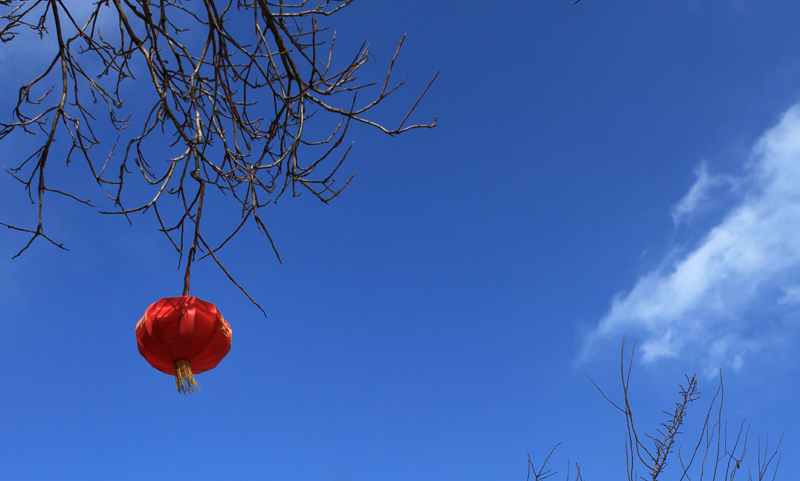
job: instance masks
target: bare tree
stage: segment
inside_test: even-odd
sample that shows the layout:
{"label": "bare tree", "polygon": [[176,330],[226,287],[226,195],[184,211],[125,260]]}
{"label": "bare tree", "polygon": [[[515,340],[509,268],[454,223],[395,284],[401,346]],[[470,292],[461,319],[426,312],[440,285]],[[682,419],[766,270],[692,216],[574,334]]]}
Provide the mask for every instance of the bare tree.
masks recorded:
{"label": "bare tree", "polygon": [[[85,18],[77,18],[77,3],[66,0],[0,1],[0,39],[5,45],[30,31],[54,47],[52,57],[40,74],[20,87],[11,122],[0,123],[0,140],[19,132],[43,134],[37,150],[7,171],[22,184],[39,211],[35,229],[0,223],[30,236],[19,256],[39,237],[64,250],[63,245],[44,233],[44,195],[50,192],[92,205],[48,173],[55,143],[64,138],[71,144],[63,155],[68,163],[79,158],[87,164],[96,183],[107,188],[114,207],[103,213],[123,215],[151,211],[185,266],[184,295],[189,294],[191,266],[199,252],[211,257],[231,280],[261,309],[221,263],[216,253],[250,221],[265,235],[281,261],[260,211],[288,192],[294,197],[305,191],[326,203],[339,195],[353,177],[338,183],[336,176],[353,143],[345,142],[349,127],[358,122],[392,135],[437,124],[409,124],[409,118],[435,79],[435,75],[395,126],[389,128],[371,118],[371,112],[406,81],[390,85],[390,77],[404,40],[400,41],[384,78],[378,82],[361,82],[357,75],[371,56],[366,42],[342,65],[334,55],[336,35],[320,25],[325,18],[352,4],[352,0],[299,0],[293,4],[278,0],[237,0],[190,2],[182,0],[100,0],[91,4]],[[242,220],[226,234],[214,241],[200,225],[209,184],[234,201]],[[142,202],[129,205],[132,172],[153,190]],[[117,141],[111,142],[99,116],[107,116]],[[107,149],[95,156],[101,144]]]}
{"label": "bare tree", "polygon": [[[552,449],[542,463],[542,465],[537,469],[529,453],[528,456],[528,472],[526,481],[543,481],[557,474],[557,471],[547,467],[547,464],[557,448],[562,444],[558,442]],[[580,464],[575,462],[576,473],[574,481],[583,481]],[[570,481],[569,460],[566,476],[566,480]],[[531,474],[533,474],[533,478],[531,478]]]}
{"label": "bare tree", "polygon": [[[643,433],[637,426],[632,410],[630,377],[635,351],[635,341],[626,363],[626,339],[623,338],[620,360],[620,375],[622,390],[622,402],[615,402],[589,377],[590,382],[610,404],[626,417],[626,473],[629,481],[662,479],[669,463],[677,463],[678,481],[701,481],[705,479],[732,481],[745,466],[744,462],[750,436],[750,426],[742,422],[729,433],[727,424],[722,413],[724,394],[722,376],[703,419],[697,442],[690,444],[686,452],[678,441],[686,424],[688,408],[701,398],[696,376],[686,376],[686,382],[679,387],[678,400],[672,410],[662,412],[666,417],[654,434]],[[763,442],[758,435],[757,442],[757,456],[755,470],[747,465],[747,481],[774,481],[779,466],[782,435],[774,447],[770,448],[768,435]],[[538,471],[528,454],[528,480],[532,472],[536,481],[554,476],[557,472],[545,468],[554,451],[562,443],[558,443],[548,455]],[[576,481],[583,479],[579,464],[576,463]],[[570,477],[569,469],[565,478],[569,481]]]}

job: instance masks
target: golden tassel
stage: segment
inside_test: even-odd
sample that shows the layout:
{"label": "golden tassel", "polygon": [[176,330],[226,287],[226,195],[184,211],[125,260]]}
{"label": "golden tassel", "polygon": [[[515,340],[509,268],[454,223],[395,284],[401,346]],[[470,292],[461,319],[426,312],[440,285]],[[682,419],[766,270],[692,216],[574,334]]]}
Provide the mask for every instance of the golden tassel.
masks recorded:
{"label": "golden tassel", "polygon": [[199,390],[199,386],[194,378],[189,361],[183,360],[179,360],[174,363],[177,389],[179,393],[186,394]]}

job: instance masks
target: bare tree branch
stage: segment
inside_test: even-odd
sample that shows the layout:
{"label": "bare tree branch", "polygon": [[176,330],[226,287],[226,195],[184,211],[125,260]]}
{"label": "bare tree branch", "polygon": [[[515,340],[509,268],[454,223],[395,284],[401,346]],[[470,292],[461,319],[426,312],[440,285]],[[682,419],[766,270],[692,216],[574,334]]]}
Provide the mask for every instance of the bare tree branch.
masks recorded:
{"label": "bare tree branch", "polygon": [[543,462],[541,467],[537,470],[531,459],[530,454],[528,454],[528,472],[527,481],[530,481],[532,472],[534,476],[534,481],[542,481],[555,475],[557,472],[546,468],[547,463],[555,451],[561,443],[557,443],[551,450]]}
{"label": "bare tree branch", "polygon": [[[293,198],[305,191],[326,203],[337,197],[353,178],[352,174],[338,184],[336,174],[353,146],[344,142],[351,121],[368,125],[390,135],[435,126],[435,122],[406,125],[438,74],[429,82],[394,129],[372,119],[373,111],[405,84],[405,79],[391,87],[391,77],[405,38],[400,40],[382,83],[358,81],[358,75],[371,56],[366,43],[346,63],[339,62],[334,54],[335,34],[320,26],[320,21],[350,5],[352,0],[299,1],[237,0],[186,2],[179,0],[100,0],[91,4],[87,17],[81,21],[63,0],[0,1],[0,41],[9,43],[30,32],[51,43],[54,52],[40,74],[20,87],[10,121],[0,122],[0,141],[18,133],[43,134],[42,141],[31,156],[6,170],[22,183],[38,210],[37,228],[11,227],[32,236],[20,254],[40,237],[58,246],[43,230],[45,193],[52,192],[86,203],[68,187],[49,188],[58,178],[49,174],[51,157],[81,158],[98,184],[107,188],[114,207],[102,213],[128,216],[153,209],[163,232],[182,258],[188,244],[184,292],[188,293],[191,265],[201,244],[222,268],[216,253],[249,222],[265,234],[274,253],[278,252],[259,211],[290,191]],[[220,199],[206,195],[206,187],[213,188],[234,201],[242,221],[220,237],[218,224],[200,223],[204,205]],[[96,161],[92,149],[104,143],[110,129],[116,139],[108,152]],[[218,247],[212,251],[201,238],[219,237]],[[69,149],[52,153],[57,141],[68,140]],[[150,188],[155,192],[142,202],[140,190]],[[372,89],[376,90],[365,104],[359,101]],[[125,150],[114,153],[120,139]],[[198,182],[186,183],[187,175]],[[97,119],[107,115],[105,124]]]}
{"label": "bare tree branch", "polygon": [[[626,337],[623,337],[620,359],[620,372],[623,399],[623,403],[613,402],[593,380],[589,378],[593,385],[612,406],[625,415],[627,428],[626,449],[626,470],[629,481],[641,479],[655,481],[662,478],[670,460],[677,456],[680,467],[680,480],[704,480],[709,473],[712,481],[720,478],[726,481],[733,481],[736,475],[744,466],[750,427],[742,421],[734,437],[729,437],[722,413],[724,394],[721,372],[718,386],[701,425],[698,440],[685,460],[677,438],[682,434],[689,405],[701,398],[696,375],[685,376],[686,382],[680,386],[678,400],[671,411],[663,411],[667,418],[656,430],[656,435],[644,434],[640,436],[635,423],[630,401],[631,391],[630,377],[635,349],[635,341],[626,361]],[[774,449],[770,450],[767,442],[762,451],[759,437],[758,468],[756,480],[761,481],[766,480],[771,466],[773,480],[780,460],[780,440]],[[647,476],[639,476],[639,466],[644,466]],[[651,447],[644,443],[645,438],[651,441]],[[749,473],[749,480],[755,479]]]}

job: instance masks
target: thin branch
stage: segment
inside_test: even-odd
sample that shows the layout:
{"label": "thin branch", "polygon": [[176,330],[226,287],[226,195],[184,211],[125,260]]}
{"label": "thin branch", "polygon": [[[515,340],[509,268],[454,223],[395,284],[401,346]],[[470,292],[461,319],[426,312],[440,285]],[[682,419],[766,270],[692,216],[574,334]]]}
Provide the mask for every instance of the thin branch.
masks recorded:
{"label": "thin branch", "polygon": [[[33,154],[7,170],[23,187],[38,208],[37,228],[14,228],[32,236],[23,252],[39,237],[64,248],[43,234],[43,195],[47,190],[88,205],[69,185],[58,185],[59,175],[48,160],[80,156],[97,184],[108,187],[113,208],[101,208],[101,213],[123,215],[131,222],[131,213],[153,211],[161,230],[178,253],[179,265],[185,260],[184,292],[188,292],[192,265],[209,229],[223,241],[199,258],[210,256],[226,271],[215,254],[240,232],[244,223],[253,223],[264,233],[276,258],[281,261],[276,245],[259,212],[289,191],[293,197],[307,191],[324,203],[340,195],[354,177],[352,173],[336,184],[336,174],[351,151],[352,142],[344,142],[351,121],[362,123],[393,136],[416,128],[434,128],[436,121],[406,125],[439,74],[433,76],[394,129],[374,120],[373,114],[388,97],[397,95],[406,80],[389,86],[405,37],[400,40],[381,82],[358,80],[371,56],[367,42],[342,62],[334,54],[335,35],[320,23],[350,4],[353,0],[322,0],[316,3],[255,0],[249,2],[104,0],[93,3],[83,20],[61,0],[33,0],[0,12],[0,40],[8,43],[30,32],[52,42],[55,48],[41,72],[19,89],[9,122],[0,121],[0,140],[14,141],[18,134],[44,134]],[[231,205],[242,221],[222,234],[215,219],[199,223],[205,206],[209,215],[228,218],[231,213],[215,204]],[[112,145],[95,159],[95,151],[106,143],[96,136],[104,117],[116,134]],[[66,140],[66,155],[54,154],[58,140]],[[218,190],[223,197],[206,196],[206,187]],[[197,191],[186,182],[187,177],[200,183]],[[115,153],[119,141],[126,147]],[[131,92],[126,100],[120,92]]]}

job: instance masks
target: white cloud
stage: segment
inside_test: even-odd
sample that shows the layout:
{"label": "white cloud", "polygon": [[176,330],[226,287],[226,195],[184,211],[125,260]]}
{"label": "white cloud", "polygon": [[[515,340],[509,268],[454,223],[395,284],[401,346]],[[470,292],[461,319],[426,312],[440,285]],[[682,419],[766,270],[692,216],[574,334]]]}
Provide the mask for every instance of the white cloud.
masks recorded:
{"label": "white cloud", "polygon": [[800,149],[800,106],[793,106],[778,124],[764,134],[754,147],[743,177],[739,179],[710,176],[704,164],[697,169],[697,182],[671,211],[676,225],[689,220],[703,202],[709,201],[714,186],[736,184],[744,187],[737,191],[738,201],[717,225],[712,227],[695,247],[688,250],[676,248],[661,262],[661,267],[642,276],[628,293],[619,295],[613,300],[611,308],[588,338],[585,356],[600,339],[617,338],[627,330],[640,339],[644,360],[649,362],[672,357],[699,357],[706,365],[706,373],[715,373],[717,368],[727,366],[738,370],[750,354],[763,346],[770,329],[781,329],[774,306],[800,302]]}
{"label": "white cloud", "polygon": [[783,289],[784,295],[778,299],[778,304],[795,304],[800,303],[800,285],[793,286],[785,287]]}
{"label": "white cloud", "polygon": [[695,183],[686,195],[671,209],[671,213],[675,226],[690,222],[697,213],[707,210],[714,200],[713,195],[719,193],[721,188],[728,188],[733,186],[737,183],[731,176],[721,175],[709,175],[706,161],[702,162],[695,171],[697,179]]}

